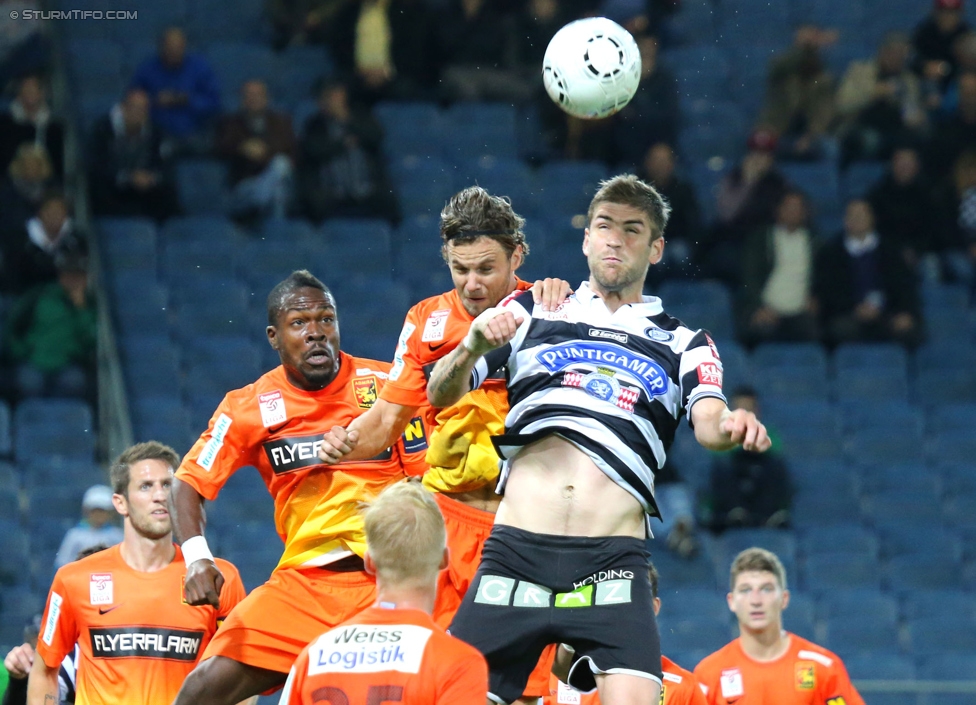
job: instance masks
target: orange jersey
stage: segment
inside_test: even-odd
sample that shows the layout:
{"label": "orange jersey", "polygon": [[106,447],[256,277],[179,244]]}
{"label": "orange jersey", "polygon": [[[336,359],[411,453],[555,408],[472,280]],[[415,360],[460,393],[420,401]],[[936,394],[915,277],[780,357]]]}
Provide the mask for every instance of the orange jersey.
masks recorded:
{"label": "orange jersey", "polygon": [[274,499],[276,528],[286,546],[278,567],[317,566],[354,553],[362,557],[365,547],[363,520],[357,503],[374,498],[385,486],[406,476],[404,466],[423,463],[423,448],[409,453],[402,439],[375,458],[329,466],[320,463],[317,456],[323,434],[337,424],[344,427],[374,404],[387,378],[390,364],[340,354],[340,372],[325,389],[313,392],[298,389],[289,382],[282,366],[270,371],[250,385],[227,394],[215,412],[206,431],[187,454],[175,475],[209,500],[214,500],[229,477],[238,469],[251,465],[257,468]]}
{"label": "orange jersey", "polygon": [[405,705],[480,705],[486,702],[488,687],[488,668],[484,657],[471,646],[447,634],[424,612],[412,609],[388,609],[373,607],[316,639],[303,650],[294,664],[280,702],[289,705],[310,705],[314,703],[401,703]]}
{"label": "orange jersey", "polygon": [[[663,684],[660,704],[665,705],[706,705],[706,699],[696,677],[689,671],[682,668],[666,657],[662,656]],[[582,693],[569,687],[551,674],[550,681],[550,693],[542,699],[543,705],[599,705],[600,701],[597,692]]]}
{"label": "orange jersey", "polygon": [[708,705],[760,705],[773,702],[779,705],[863,705],[863,700],[855,689],[841,660],[831,652],[794,634],[789,634],[790,643],[788,651],[775,661],[759,662],[752,659],[742,649],[739,638],[702,660],[695,669],[695,673],[704,688]]}
{"label": "orange jersey", "polygon": [[[504,379],[488,380],[482,387],[467,394],[456,404],[440,411],[428,405],[426,390],[429,373],[438,360],[456,348],[467,334],[473,318],[464,308],[456,291],[452,291],[423,300],[408,311],[399,339],[389,379],[380,396],[389,403],[419,408],[419,416],[410,425],[422,422],[429,435],[427,459],[430,468],[423,481],[428,489],[445,492],[457,492],[475,489],[495,480],[498,474],[498,458],[490,441],[490,435],[502,433],[508,408],[507,394]],[[517,290],[525,290],[532,286],[526,282],[517,279]]]}
{"label": "orange jersey", "polygon": [[223,619],[246,595],[237,569],[230,563],[218,558],[215,562],[226,580],[220,594],[220,608],[188,605],[183,599],[183,583],[186,571],[181,551],[178,546],[173,561],[161,571],[142,572],[132,569],[122,558],[120,545],[66,565],[57,571],[49,594],[36,651],[49,668],[57,669],[66,655],[73,651],[77,642],[80,650],[75,702],[81,705],[169,705],[175,698],[184,680],[193,668]]}

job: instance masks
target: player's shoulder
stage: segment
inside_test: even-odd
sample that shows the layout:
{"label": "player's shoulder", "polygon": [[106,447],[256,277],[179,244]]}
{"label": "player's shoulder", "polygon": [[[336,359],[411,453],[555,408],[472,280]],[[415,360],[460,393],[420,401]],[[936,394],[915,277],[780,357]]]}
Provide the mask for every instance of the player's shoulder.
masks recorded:
{"label": "player's shoulder", "polygon": [[665,681],[681,684],[691,683],[697,685],[697,680],[694,674],[690,671],[677,664],[665,656],[662,656],[662,669]]}
{"label": "player's shoulder", "polygon": [[224,576],[226,580],[230,576],[234,576],[239,581],[241,580],[239,570],[232,562],[226,559],[215,556],[214,560],[217,567]]}
{"label": "player's shoulder", "polygon": [[717,677],[722,669],[738,665],[741,660],[741,651],[738,646],[737,640],[734,640],[701,660],[694,669],[693,674],[701,681]]}
{"label": "player's shoulder", "polygon": [[391,367],[391,363],[367,358],[363,358],[351,356],[352,368],[353,377],[361,377],[373,375],[382,380],[388,379]]}
{"label": "player's shoulder", "polygon": [[247,385],[228,391],[224,397],[225,404],[233,408],[245,405],[264,394],[271,393],[276,391],[288,393],[289,387],[282,367],[278,366],[262,375],[255,381]]}
{"label": "player's shoulder", "polygon": [[807,639],[801,637],[791,632],[790,637],[792,642],[791,649],[797,660],[813,661],[826,668],[833,668],[842,663],[841,659],[833,652]]}
{"label": "player's shoulder", "polygon": [[432,312],[442,310],[452,310],[455,306],[457,296],[455,290],[452,290],[428,297],[414,304],[408,311],[408,318],[412,318],[415,320],[422,320],[429,316]]}

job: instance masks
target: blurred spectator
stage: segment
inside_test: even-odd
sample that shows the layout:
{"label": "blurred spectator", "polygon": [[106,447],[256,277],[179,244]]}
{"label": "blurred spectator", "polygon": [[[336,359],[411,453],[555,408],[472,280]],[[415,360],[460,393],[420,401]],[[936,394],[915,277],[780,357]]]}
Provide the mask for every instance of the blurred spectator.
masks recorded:
{"label": "blurred spectator", "polygon": [[344,3],[333,0],[266,0],[266,13],[273,27],[274,36],[273,43],[275,49],[280,50],[290,45],[300,45],[312,43],[324,43],[328,40],[327,33],[328,22],[343,5]]}
{"label": "blurred spectator", "polygon": [[721,279],[732,284],[737,284],[741,275],[741,247],[746,237],[754,231],[769,226],[774,220],[776,209],[787,187],[786,180],[774,164],[777,142],[775,134],[765,128],[753,131],[748,141],[748,151],[741,163],[724,176],[719,184],[716,199],[717,216],[715,225],[701,249],[699,256],[704,275]]}
{"label": "blurred spectator", "polygon": [[780,155],[789,159],[814,159],[822,157],[827,146],[824,141],[835,115],[833,78],[827,70],[821,54],[821,48],[836,42],[837,32],[806,24],[796,30],[793,48],[771,62],[767,80],[767,89],[761,122],[775,131],[779,138]]}
{"label": "blurred spectator", "polygon": [[958,81],[958,104],[954,115],[938,126],[930,142],[926,162],[926,171],[935,182],[952,182],[952,168],[959,156],[966,151],[976,149],[976,73],[962,73]]}
{"label": "blurred spectator", "polygon": [[208,141],[206,132],[220,108],[220,96],[216,78],[207,60],[201,55],[187,52],[186,34],[178,27],[168,27],[160,36],[157,55],[147,58],[138,68],[132,80],[132,86],[145,90],[152,102],[152,121],[167,137],[172,138],[175,148],[181,151],[198,152],[206,151]]}
{"label": "blurred spectator", "polygon": [[659,279],[680,275],[690,275],[692,254],[700,244],[701,226],[699,207],[693,185],[675,176],[675,155],[669,144],[661,142],[652,146],[646,153],[641,174],[642,178],[652,183],[659,192],[666,197],[672,208],[667,227],[667,244],[662,262],[648,273],[657,274]]}
{"label": "blurred spectator", "polygon": [[958,38],[970,29],[963,16],[963,0],[934,0],[932,13],[916,27],[913,39],[915,54],[915,69],[926,83],[930,85],[935,95],[944,90],[950,79],[956,74],[956,58],[953,52],[954,44]]}
{"label": "blurred spectator", "polygon": [[441,32],[439,43],[443,52],[441,78],[445,98],[450,101],[462,101],[493,100],[519,102],[527,100],[533,94],[533,83],[523,80],[515,68],[516,58],[514,28],[513,23],[490,0],[452,0],[442,13],[438,24]]}
{"label": "blurred spectator", "polygon": [[[750,528],[755,527],[788,528],[793,491],[787,466],[775,444],[766,453],[756,453],[737,448],[729,452],[716,455],[712,465],[707,502],[710,529],[718,533],[730,528]],[[751,387],[740,387],[732,393],[730,408],[735,409],[742,408],[760,415],[760,407],[757,393]]]}
{"label": "blurred spectator", "polygon": [[423,0],[356,0],[346,3],[338,12],[331,29],[329,47],[341,71],[355,79],[350,87],[355,99],[372,104],[379,100],[402,99],[420,99],[432,95],[437,71],[437,47],[436,24]]}
{"label": "blurred spectator", "polygon": [[162,156],[161,137],[150,119],[150,103],[148,95],[142,89],[130,88],[123,100],[94,126],[90,150],[89,184],[94,214],[101,216],[147,216],[161,221],[177,212],[176,193]]}
{"label": "blurred spectator", "polygon": [[812,341],[817,339],[816,315],[812,295],[812,287],[815,240],[809,228],[809,214],[806,199],[802,192],[790,190],[783,195],[776,212],[776,219],[773,226],[755,231],[746,240],[742,256],[743,271],[739,299],[740,336],[745,344],[750,346],[767,341]]}
{"label": "blurred spectator", "polygon": [[691,558],[698,552],[699,542],[696,536],[696,525],[694,510],[693,492],[671,461],[667,459],[663,468],[655,473],[655,499],[661,514],[661,528],[653,527],[656,535],[662,537],[668,548],[680,557]]}
{"label": "blurred spectator", "polygon": [[380,217],[395,221],[398,217],[397,204],[385,175],[381,151],[382,128],[369,112],[351,105],[348,89],[341,81],[323,85],[318,100],[319,111],[306,121],[300,148],[299,191],[303,209],[310,218],[317,221],[330,217]]}
{"label": "blurred spectator", "polygon": [[680,114],[679,109],[677,83],[670,71],[660,65],[658,59],[659,40],[652,36],[642,36],[637,39],[642,62],[641,81],[633,98],[613,119],[615,147],[614,161],[625,161],[637,154],[646,154],[648,149],[657,142],[676,144]]}
{"label": "blurred spectator", "polygon": [[884,40],[874,60],[853,61],[847,69],[837,95],[837,111],[843,123],[840,127],[841,143],[841,167],[858,159],[879,159],[888,158],[895,143],[909,134],[919,132],[925,127],[926,117],[919,78],[907,68],[911,47],[907,34],[891,33]]}
{"label": "blurred spectator", "polygon": [[114,546],[123,540],[123,530],[112,522],[118,515],[112,501],[113,490],[105,485],[95,485],[87,488],[82,501],[82,518],[78,524],[66,533],[58,550],[55,560],[55,567],[58,568],[76,559],[79,553],[95,546]]}
{"label": "blurred spectator", "polygon": [[567,23],[569,18],[560,0],[529,0],[517,17],[518,61],[523,74],[537,80],[543,63],[545,52],[551,39],[558,30]]}
{"label": "blurred spectator", "polygon": [[23,15],[24,10],[40,11],[41,3],[36,0],[0,0],[0,15],[3,19],[0,23],[0,94],[11,81],[33,73],[43,73],[49,68],[51,44],[49,38],[43,33],[44,23],[31,21],[7,21],[13,11]]}
{"label": "blurred spectator", "polygon": [[953,171],[953,182],[951,188],[944,188],[938,202],[938,210],[942,224],[939,243],[941,247],[939,267],[943,278],[950,281],[958,281],[967,282],[976,288],[976,152],[969,151],[962,154],[955,164]]}
{"label": "blurred spectator", "polygon": [[920,342],[922,333],[919,312],[919,298],[916,277],[896,247],[876,231],[873,210],[866,200],[851,200],[846,207],[843,233],[822,247],[815,263],[814,290],[828,343],[897,341],[912,347]]}
{"label": "blurred spectator", "polygon": [[889,169],[883,179],[871,189],[867,197],[874,211],[878,229],[896,247],[901,251],[907,263],[914,268],[925,253],[940,249],[940,235],[931,227],[932,215],[936,208],[931,185],[922,173],[920,160],[917,150],[910,146],[900,146],[895,149],[891,157]]}
{"label": "blurred spectator", "polygon": [[69,217],[69,207],[64,195],[53,190],[43,197],[38,207],[36,216],[28,220],[10,240],[5,278],[10,291],[20,294],[36,286],[52,282],[57,278],[56,257],[68,253],[80,254],[86,251],[86,241],[75,229],[74,221]]}
{"label": "blurred spectator", "polygon": [[231,183],[234,187],[234,214],[243,217],[270,215],[281,218],[285,217],[291,198],[292,182],[296,150],[296,142],[289,115],[269,109],[268,87],[262,80],[249,80],[241,88],[241,110],[221,119],[217,133],[217,152],[229,165]]}
{"label": "blurred spectator", "polygon": [[17,386],[20,396],[89,397],[92,390],[96,344],[97,316],[94,299],[88,288],[86,258],[76,252],[61,252],[57,259],[57,282],[36,287],[16,300],[8,316],[6,338],[11,356],[17,366]]}
{"label": "blurred spectator", "polygon": [[21,144],[31,143],[45,148],[50,159],[55,173],[59,178],[63,171],[64,149],[64,130],[60,121],[53,119],[47,103],[44,85],[40,77],[35,74],[22,78],[16,96],[10,104],[9,109],[0,115],[0,173],[5,173]]}
{"label": "blurred spectator", "polygon": [[0,234],[1,242],[9,239],[11,233],[18,234],[22,232],[26,222],[34,215],[44,195],[52,187],[54,171],[47,153],[44,147],[29,143],[19,145],[13,160],[8,168],[6,177],[0,184]]}

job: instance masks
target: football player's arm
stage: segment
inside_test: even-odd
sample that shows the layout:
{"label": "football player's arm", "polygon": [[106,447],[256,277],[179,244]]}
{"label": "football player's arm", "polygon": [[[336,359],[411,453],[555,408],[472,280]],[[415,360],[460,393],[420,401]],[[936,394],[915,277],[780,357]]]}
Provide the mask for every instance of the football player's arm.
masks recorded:
{"label": "football player's arm", "polygon": [[186,575],[184,585],[184,596],[188,604],[196,606],[208,604],[219,609],[220,605],[220,594],[224,584],[224,577],[215,562],[204,537],[206,522],[204,508],[205,498],[192,486],[178,477],[173,480],[170,502],[174,537],[181,545],[186,565]]}
{"label": "football player's arm", "polygon": [[372,458],[393,445],[404,431],[409,421],[415,414],[418,407],[396,404],[379,398],[370,409],[353,420],[348,427],[335,426],[324,435],[319,452],[319,459],[326,464],[335,464],[342,460],[359,460]]}
{"label": "football player's arm", "polygon": [[742,409],[730,410],[722,399],[714,397],[704,397],[695,402],[690,413],[696,439],[703,447],[715,451],[728,450],[740,445],[747,451],[762,452],[770,447],[771,443],[764,426],[753,412]]}
{"label": "football player's arm", "polygon": [[60,692],[58,680],[59,665],[53,668],[49,667],[42,658],[35,658],[32,665],[28,682],[27,705],[59,705],[60,699]]}
{"label": "football player's arm", "polygon": [[515,338],[520,325],[525,321],[525,317],[508,308],[489,308],[478,316],[473,322],[465,339],[450,353],[438,361],[431,374],[427,389],[428,400],[433,407],[441,408],[453,405],[472,389],[471,376],[480,359],[489,353],[505,346]]}

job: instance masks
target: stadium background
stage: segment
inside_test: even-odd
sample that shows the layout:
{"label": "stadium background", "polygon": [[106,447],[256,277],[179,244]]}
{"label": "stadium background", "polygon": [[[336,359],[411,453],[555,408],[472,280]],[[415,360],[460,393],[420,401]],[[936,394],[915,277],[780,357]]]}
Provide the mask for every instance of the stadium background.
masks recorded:
{"label": "stadium background", "polygon": [[[184,214],[160,226],[144,219],[87,219],[82,143],[93,121],[118,100],[136,63],[153,52],[154,36],[169,23],[185,26],[193,49],[208,56],[220,81],[225,110],[236,109],[240,83],[253,76],[268,79],[275,105],[292,113],[297,132],[314,107],[309,91],[315,80],[335,69],[326,46],[272,52],[262,0],[182,2],[99,0],[84,9],[134,9],[137,22],[60,22],[54,28],[57,62],[52,99],[69,123],[68,180],[76,194],[78,219],[90,227],[100,304],[99,405],[43,399],[0,405],[0,642],[3,650],[20,641],[21,626],[41,607],[53,573],[53,555],[66,529],[76,523],[83,489],[105,478],[105,460],[133,440],[157,438],[185,453],[225,391],[250,382],[278,361],[263,339],[266,291],[292,269],[305,266],[325,280],[337,296],[345,351],[388,360],[409,304],[452,286],[438,251],[437,212],[447,196],[474,181],[511,199],[526,217],[531,251],[524,278],[555,275],[577,282],[585,275],[579,219],[598,180],[617,171],[599,162],[530,160],[541,129],[535,112],[500,103],[380,103],[373,111],[385,130],[384,154],[404,218],[396,228],[383,220],[277,221],[248,232],[227,219],[224,166],[209,158],[184,159],[177,165],[177,185]],[[657,289],[670,313],[711,331],[725,360],[726,387],[751,382],[763,396],[764,419],[779,433],[796,488],[792,530],[737,530],[715,538],[704,534],[700,553],[688,561],[652,546],[663,584],[662,644],[666,653],[686,668],[733,637],[733,623],[723,600],[730,558],[743,548],[757,544],[775,551],[787,566],[793,597],[785,617],[786,627],[839,653],[871,705],[976,704],[976,318],[962,289],[929,283],[922,290],[929,342],[913,354],[893,345],[849,345],[831,354],[816,345],[768,344],[748,353],[734,341],[730,292],[716,281],[667,281]],[[789,45],[796,21],[811,20],[840,29],[842,40],[825,51],[829,66],[839,76],[851,59],[871,57],[885,31],[912,29],[931,8],[926,0],[682,0],[679,11],[661,21],[662,61],[678,79],[680,99],[679,171],[694,183],[707,220],[716,182],[741,155],[764,90],[768,58]],[[239,472],[208,512],[208,535],[215,551],[238,565],[249,589],[263,582],[280,554],[268,496],[255,471]],[[820,232],[836,231],[844,199],[863,193],[884,169],[879,163],[858,164],[842,175],[832,161],[784,164],[783,172],[812,197]],[[702,487],[711,461],[684,427],[671,452],[677,467],[693,486]]]}

